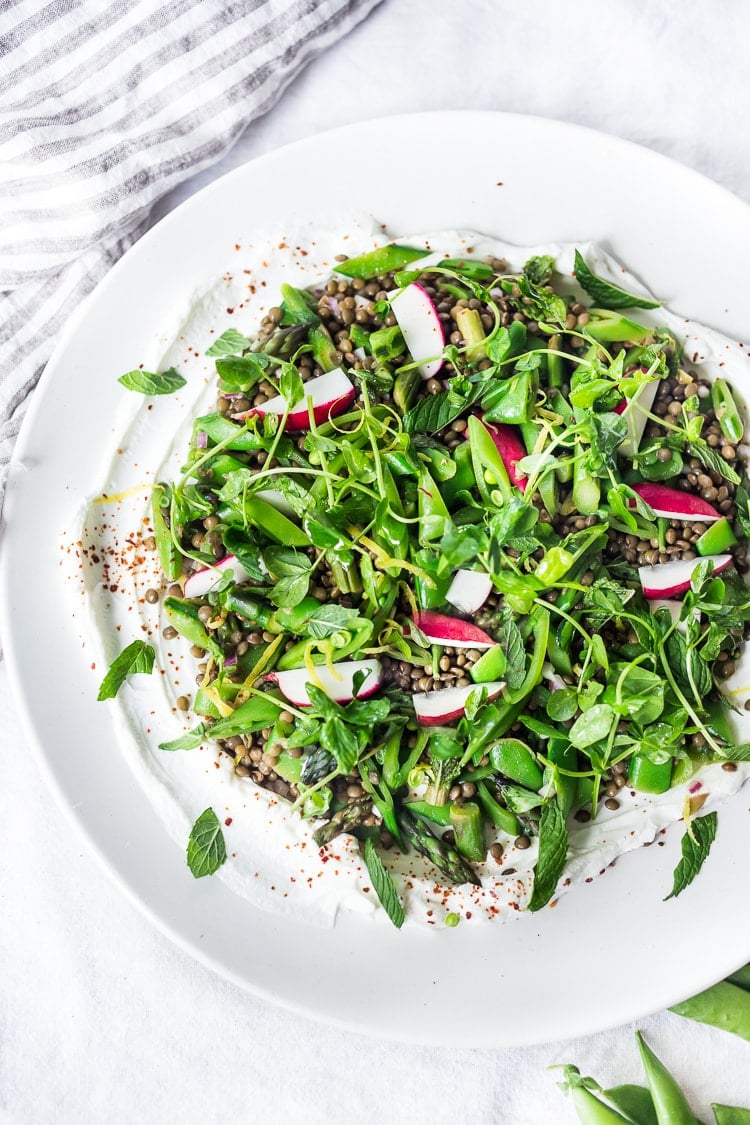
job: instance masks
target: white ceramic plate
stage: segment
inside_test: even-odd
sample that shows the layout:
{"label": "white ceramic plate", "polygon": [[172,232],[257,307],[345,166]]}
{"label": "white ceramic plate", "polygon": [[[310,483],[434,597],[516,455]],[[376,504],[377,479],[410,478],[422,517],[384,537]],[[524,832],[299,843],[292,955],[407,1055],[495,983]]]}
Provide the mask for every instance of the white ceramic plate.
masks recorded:
{"label": "white ceramic plate", "polygon": [[[720,814],[720,830],[708,866],[688,892],[673,902],[661,902],[679,851],[679,833],[670,833],[666,844],[626,856],[605,876],[564,896],[555,908],[502,926],[460,926],[449,933],[391,932],[345,916],[329,931],[256,910],[216,880],[195,881],[125,762],[116,752],[106,753],[111,727],[72,627],[61,583],[58,534],[102,475],[112,415],[122,388],[100,374],[142,351],[161,325],[165,304],[221,270],[227,248],[262,215],[263,225],[283,231],[312,215],[328,226],[355,207],[385,223],[390,233],[455,227],[479,230],[519,244],[596,239],[641,277],[670,307],[743,341],[749,333],[750,283],[743,247],[750,245],[750,209],[717,185],[652,152],[575,126],[533,118],[489,113],[437,113],[368,122],[305,140],[244,166],[190,199],[142,239],[109,274],[60,342],[36,395],[18,445],[5,503],[5,540],[0,579],[5,653],[27,731],[55,793],[120,886],[163,932],[231,980],[304,1013],[374,1034],[456,1046],[524,1044],[589,1033],[643,1016],[701,990],[750,957],[750,899],[745,893],[750,794],[742,793]],[[604,987],[608,965],[626,966],[621,988]],[[29,559],[34,561],[34,597],[29,597]]]}

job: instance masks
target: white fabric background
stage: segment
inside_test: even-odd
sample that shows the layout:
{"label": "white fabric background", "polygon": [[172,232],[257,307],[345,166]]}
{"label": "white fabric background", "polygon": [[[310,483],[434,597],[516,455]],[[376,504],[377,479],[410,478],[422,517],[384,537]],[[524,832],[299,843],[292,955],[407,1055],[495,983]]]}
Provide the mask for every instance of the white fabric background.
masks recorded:
{"label": "white fabric background", "polygon": [[[0,666],[0,716],[5,740],[0,762],[0,1084],[1,1121],[26,1123],[206,1123],[222,1121],[337,1123],[403,1122],[558,1123],[576,1120],[545,1067],[559,1061],[573,1061],[605,1083],[640,1080],[632,1027],[528,1050],[452,1050],[404,1046],[325,1027],[244,993],[197,964],[154,930],[107,879],[47,793],[15,720],[4,671]],[[579,0],[576,5],[547,0],[386,0],[358,29],[311,65],[266,117],[253,124],[225,160],[171,193],[156,209],[155,218],[231,167],[290,140],[358,119],[407,110],[456,107],[508,109],[580,122],[644,143],[714,177],[750,203],[748,150],[750,6],[730,0]],[[679,1076],[700,1114],[708,1121],[710,1101],[750,1105],[750,1044],[664,1013],[638,1022],[657,1051]],[[627,965],[610,965],[606,950],[581,952],[581,987],[600,989],[603,1002],[638,972],[638,950]],[[466,159],[458,137],[446,137],[446,159]],[[356,168],[356,153],[342,153],[342,170]],[[457,989],[473,987],[457,973]],[[581,151],[581,176],[586,174],[586,151]],[[262,963],[262,950],[247,950]]]}

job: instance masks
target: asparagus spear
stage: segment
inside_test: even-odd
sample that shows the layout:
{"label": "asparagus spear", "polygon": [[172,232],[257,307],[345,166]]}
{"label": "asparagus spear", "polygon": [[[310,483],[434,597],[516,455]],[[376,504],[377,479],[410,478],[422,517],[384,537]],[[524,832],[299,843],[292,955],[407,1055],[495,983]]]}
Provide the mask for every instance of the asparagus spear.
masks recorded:
{"label": "asparagus spear", "polygon": [[424,823],[405,809],[399,812],[399,823],[405,838],[417,851],[425,857],[443,874],[456,884],[470,883],[480,886],[480,880],[474,871],[455,849],[433,835]]}
{"label": "asparagus spear", "polygon": [[322,847],[329,843],[338,835],[345,832],[349,832],[363,822],[372,810],[372,804],[369,798],[364,800],[354,800],[333,814],[329,820],[314,832],[313,839],[318,847]]}

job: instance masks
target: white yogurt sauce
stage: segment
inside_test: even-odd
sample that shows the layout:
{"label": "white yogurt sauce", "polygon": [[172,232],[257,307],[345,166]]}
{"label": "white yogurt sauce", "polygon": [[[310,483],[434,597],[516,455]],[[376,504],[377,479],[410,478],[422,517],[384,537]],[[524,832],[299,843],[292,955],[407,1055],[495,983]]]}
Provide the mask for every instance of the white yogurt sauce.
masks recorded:
{"label": "white yogurt sauce", "polygon": [[[130,677],[110,706],[118,743],[174,841],[184,849],[192,822],[211,805],[223,826],[229,859],[216,876],[256,906],[324,925],[332,923],[339,909],[383,919],[353,837],[341,836],[321,852],[311,840],[314,825],[291,816],[284,801],[234,774],[229,758],[218,757],[213,743],[188,752],[160,752],[158,743],[174,739],[200,720],[176,709],[176,697],[194,694],[196,666],[184,640],[164,641],[159,607],[146,602],[145,590],[162,585],[157,557],[149,548],[151,483],[178,478],[195,416],[215,409],[215,363],[204,352],[223,330],[232,326],[252,338],[265,311],[278,302],[281,281],[303,288],[328,279],[338,254],[364,252],[390,240],[379,228],[351,225],[347,234],[317,231],[304,239],[259,241],[228,258],[227,273],[198,293],[186,295],[142,360],[143,369],[161,371],[175,365],[188,384],[174,395],[148,399],[123,390],[122,410],[113,423],[113,455],[98,492],[81,509],[79,530],[65,552],[75,615],[83,638],[96,654],[92,673],[99,681],[114,656],[136,637],[146,637],[158,650],[154,675]],[[481,887],[446,887],[423,860],[388,853],[407,911],[407,925],[441,926],[448,911],[476,921],[516,918],[530,895],[537,846],[521,851],[507,837],[504,857],[483,866]],[[602,809],[591,824],[570,824],[570,855],[559,893],[604,871],[620,855],[642,845],[682,817],[688,784],[656,798],[622,789],[617,811]],[[747,367],[747,354],[724,336],[662,309],[627,314],[647,324],[666,324],[683,341],[688,362],[703,376],[720,375],[740,386]],[[442,255],[504,258],[514,272],[534,253],[554,256],[564,289],[575,293],[572,245],[518,247],[469,232],[451,231],[398,239]],[[708,795],[701,813],[716,807],[738,790],[750,773],[750,763],[740,763],[734,773],[712,765],[699,773],[700,795]],[[590,267],[599,275],[636,293],[647,291],[615,261],[594,244],[578,244]],[[750,660],[743,659],[727,689],[738,707],[750,696]],[[750,716],[737,716],[738,736],[750,736]]]}

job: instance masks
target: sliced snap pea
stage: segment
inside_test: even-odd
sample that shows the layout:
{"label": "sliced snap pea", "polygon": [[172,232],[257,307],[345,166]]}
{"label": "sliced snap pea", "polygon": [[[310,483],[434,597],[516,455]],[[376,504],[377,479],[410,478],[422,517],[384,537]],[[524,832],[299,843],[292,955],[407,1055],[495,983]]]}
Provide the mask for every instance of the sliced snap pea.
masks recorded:
{"label": "sliced snap pea", "polygon": [[189,601],[170,596],[164,600],[164,609],[171,625],[182,636],[192,644],[208,652],[217,659],[223,659],[222,648],[206,629],[198,614],[198,607]]}
{"label": "sliced snap pea", "polygon": [[450,823],[454,833],[456,850],[469,861],[482,862],[486,859],[487,850],[484,832],[484,823],[479,805],[472,801],[466,801],[463,805],[450,804]]}
{"label": "sliced snap pea", "polygon": [[494,825],[509,835],[515,837],[519,835],[521,830],[520,822],[514,813],[499,803],[494,797],[488,784],[484,781],[479,781],[477,785],[477,797],[485,813]]}
{"label": "sliced snap pea", "polygon": [[634,754],[630,761],[628,780],[630,785],[640,792],[656,794],[667,792],[671,785],[673,763],[671,758],[663,763],[655,763],[645,755]]}
{"label": "sliced snap pea", "polygon": [[413,812],[443,827],[449,827],[451,823],[451,804],[437,805],[431,804],[423,800],[414,800],[416,801],[405,802],[405,807],[409,809]]}
{"label": "sliced snap pea", "polygon": [[154,486],[152,497],[152,518],[154,534],[162,570],[169,581],[174,581],[181,575],[182,558],[174,542],[168,522],[171,491],[169,485],[159,483]]}
{"label": "sliced snap pea", "polygon": [[737,443],[741,441],[744,433],[744,425],[736,402],[734,398],[730,387],[725,379],[716,379],[713,383],[711,389],[711,399],[715,415],[723,434],[730,442]]}

